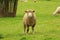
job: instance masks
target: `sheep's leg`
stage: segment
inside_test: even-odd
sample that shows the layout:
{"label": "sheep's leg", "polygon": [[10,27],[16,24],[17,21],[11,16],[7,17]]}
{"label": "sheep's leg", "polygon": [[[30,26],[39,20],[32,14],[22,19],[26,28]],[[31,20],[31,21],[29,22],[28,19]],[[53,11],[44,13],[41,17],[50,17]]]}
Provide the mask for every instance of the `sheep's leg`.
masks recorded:
{"label": "sheep's leg", "polygon": [[32,27],[32,33],[34,33],[34,29],[35,23]]}
{"label": "sheep's leg", "polygon": [[29,31],[29,25],[27,25],[27,34]]}
{"label": "sheep's leg", "polygon": [[26,33],[26,25],[24,25],[24,33]]}

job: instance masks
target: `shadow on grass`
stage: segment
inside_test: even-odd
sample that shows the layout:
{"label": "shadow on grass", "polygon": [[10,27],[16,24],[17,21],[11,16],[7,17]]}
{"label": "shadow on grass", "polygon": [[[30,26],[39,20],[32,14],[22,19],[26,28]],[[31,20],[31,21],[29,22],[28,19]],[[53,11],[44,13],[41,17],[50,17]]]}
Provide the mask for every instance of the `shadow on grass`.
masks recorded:
{"label": "shadow on grass", "polygon": [[26,37],[22,37],[20,40],[27,40]]}
{"label": "shadow on grass", "polygon": [[52,40],[52,38],[46,38],[43,40]]}
{"label": "shadow on grass", "polygon": [[19,36],[23,36],[30,35],[43,35],[43,33],[39,32],[33,32],[35,33],[29,32],[31,33],[25,33],[27,34],[21,33],[20,32]]}
{"label": "shadow on grass", "polygon": [[3,39],[4,37],[4,35],[2,34],[0,34],[0,39]]}
{"label": "shadow on grass", "polygon": [[56,14],[58,15],[52,15],[55,17],[59,17],[60,15]]}

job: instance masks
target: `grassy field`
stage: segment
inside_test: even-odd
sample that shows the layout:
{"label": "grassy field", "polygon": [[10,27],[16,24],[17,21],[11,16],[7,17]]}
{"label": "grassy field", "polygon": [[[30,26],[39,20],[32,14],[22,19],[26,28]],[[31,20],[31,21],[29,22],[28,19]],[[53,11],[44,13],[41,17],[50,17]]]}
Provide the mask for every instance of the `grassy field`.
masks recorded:
{"label": "grassy field", "polygon": [[[18,2],[17,15],[16,13],[17,16],[13,18],[12,17],[0,18],[0,40],[60,40],[60,15],[53,16],[52,14],[56,8],[56,7],[60,6],[60,2],[52,1],[41,1],[34,3],[33,1],[27,2],[19,2],[21,1]],[[24,11],[27,9],[34,9],[37,17],[37,23],[35,29],[35,33],[34,34],[28,33],[30,34],[26,35],[23,33],[23,25],[22,20],[24,13]],[[31,29],[30,27],[30,31],[31,33]]]}

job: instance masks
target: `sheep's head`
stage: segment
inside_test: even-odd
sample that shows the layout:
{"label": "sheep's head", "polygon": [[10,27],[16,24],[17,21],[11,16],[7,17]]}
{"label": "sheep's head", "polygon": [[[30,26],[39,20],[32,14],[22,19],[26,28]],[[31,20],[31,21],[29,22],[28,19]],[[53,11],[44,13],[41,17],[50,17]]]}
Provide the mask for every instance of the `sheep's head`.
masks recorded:
{"label": "sheep's head", "polygon": [[28,14],[26,15],[30,18],[32,18],[34,14],[35,10],[33,10],[29,9],[31,10],[27,10],[24,12]]}

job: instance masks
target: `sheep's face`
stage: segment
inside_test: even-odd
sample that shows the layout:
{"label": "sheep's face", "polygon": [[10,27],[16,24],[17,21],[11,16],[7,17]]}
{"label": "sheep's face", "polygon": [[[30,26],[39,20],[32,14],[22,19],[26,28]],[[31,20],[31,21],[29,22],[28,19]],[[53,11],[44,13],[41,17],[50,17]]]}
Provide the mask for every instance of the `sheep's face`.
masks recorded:
{"label": "sheep's face", "polygon": [[35,11],[33,10],[27,10],[24,12],[26,12],[28,17],[31,18],[33,17]]}

